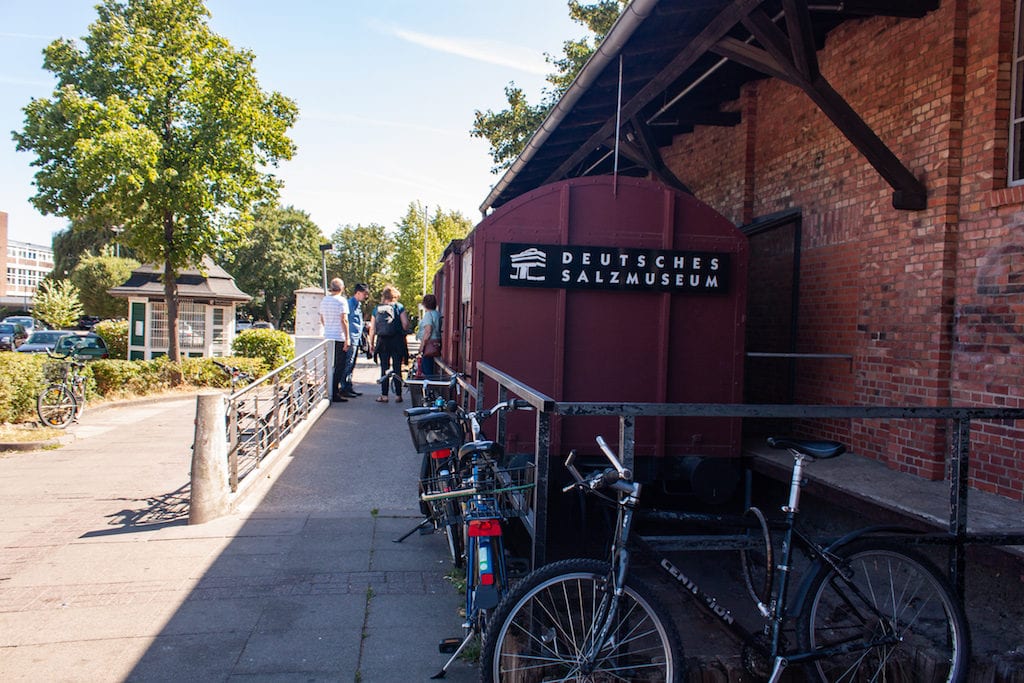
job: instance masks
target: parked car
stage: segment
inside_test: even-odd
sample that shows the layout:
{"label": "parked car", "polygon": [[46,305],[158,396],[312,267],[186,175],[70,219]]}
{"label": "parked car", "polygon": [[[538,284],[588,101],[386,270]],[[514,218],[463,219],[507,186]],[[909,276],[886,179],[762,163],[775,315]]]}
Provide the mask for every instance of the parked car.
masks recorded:
{"label": "parked car", "polygon": [[48,329],[45,323],[30,316],[8,316],[1,322],[6,323],[20,324],[25,330],[28,335],[37,330],[44,330]]}
{"label": "parked car", "polygon": [[16,322],[4,322],[0,324],[0,350],[4,350],[13,351],[27,340],[28,334],[24,326]]}
{"label": "parked car", "polygon": [[59,339],[54,349],[54,353],[61,355],[72,353],[77,357],[88,359],[103,359],[109,357],[109,352],[105,342],[100,336],[94,333],[70,332],[65,332],[63,336]]}
{"label": "parked car", "polygon": [[68,334],[68,332],[59,330],[41,330],[32,333],[25,342],[15,350],[22,353],[43,353],[48,350],[53,351],[57,343],[60,339]]}
{"label": "parked car", "polygon": [[266,321],[258,321],[252,324],[252,329],[268,329],[272,330],[275,329],[273,323]]}
{"label": "parked car", "polygon": [[253,324],[247,320],[236,319],[235,326],[236,333],[252,328]]}

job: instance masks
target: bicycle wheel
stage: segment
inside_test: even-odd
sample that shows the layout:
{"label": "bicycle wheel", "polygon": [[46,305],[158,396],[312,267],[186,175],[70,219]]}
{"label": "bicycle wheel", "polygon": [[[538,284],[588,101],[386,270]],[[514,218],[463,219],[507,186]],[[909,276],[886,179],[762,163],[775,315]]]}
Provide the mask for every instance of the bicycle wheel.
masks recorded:
{"label": "bicycle wheel", "polygon": [[807,669],[813,681],[960,681],[965,679],[970,651],[967,621],[951,587],[931,562],[914,552],[883,541],[863,539],[838,550],[844,577],[828,566],[821,567],[813,578],[798,621],[798,635],[802,649],[806,651],[885,639],[885,643],[867,649],[860,647],[808,664]]}
{"label": "bicycle wheel", "polygon": [[56,428],[65,428],[75,417],[77,409],[77,402],[74,396],[64,384],[53,384],[46,387],[37,399],[37,412],[43,425]]}
{"label": "bicycle wheel", "polygon": [[659,682],[674,683],[683,680],[685,667],[679,637],[671,618],[660,603],[650,597],[649,589],[631,579],[626,585],[606,637],[592,662],[585,661],[584,655],[604,625],[611,597],[607,580],[610,568],[606,562],[587,559],[572,559],[553,563],[531,573],[504,597],[494,613],[484,637],[480,679],[486,683],[564,680]]}

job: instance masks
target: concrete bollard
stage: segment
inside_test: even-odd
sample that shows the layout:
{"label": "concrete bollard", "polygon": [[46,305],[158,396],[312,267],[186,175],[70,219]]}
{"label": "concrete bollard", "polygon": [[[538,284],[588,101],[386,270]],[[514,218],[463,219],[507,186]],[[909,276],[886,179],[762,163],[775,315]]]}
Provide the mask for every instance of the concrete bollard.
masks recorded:
{"label": "concrete bollard", "polygon": [[199,394],[197,400],[194,442],[191,469],[189,524],[201,524],[225,515],[229,510],[229,478],[227,456],[226,407],[223,392]]}

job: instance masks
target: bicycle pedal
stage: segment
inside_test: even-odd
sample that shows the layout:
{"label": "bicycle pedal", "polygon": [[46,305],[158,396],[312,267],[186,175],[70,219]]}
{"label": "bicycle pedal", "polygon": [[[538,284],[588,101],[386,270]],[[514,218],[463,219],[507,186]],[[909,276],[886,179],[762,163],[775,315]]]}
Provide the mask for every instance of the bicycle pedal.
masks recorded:
{"label": "bicycle pedal", "polygon": [[453,654],[462,643],[463,639],[459,638],[447,638],[440,641],[439,646],[438,644],[439,653],[444,654]]}

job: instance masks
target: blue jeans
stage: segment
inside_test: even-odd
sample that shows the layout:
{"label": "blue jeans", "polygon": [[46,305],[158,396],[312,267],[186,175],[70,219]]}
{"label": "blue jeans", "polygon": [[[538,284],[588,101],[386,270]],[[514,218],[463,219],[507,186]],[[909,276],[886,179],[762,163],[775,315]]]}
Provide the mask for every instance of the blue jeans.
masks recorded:
{"label": "blue jeans", "polygon": [[421,357],[421,370],[424,375],[429,378],[435,374],[435,357]]}
{"label": "blue jeans", "polygon": [[353,392],[354,390],[352,382],[352,378],[358,354],[358,343],[354,343],[350,345],[346,355],[344,373],[341,385],[341,392]]}

